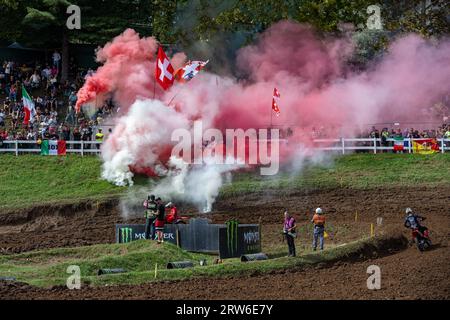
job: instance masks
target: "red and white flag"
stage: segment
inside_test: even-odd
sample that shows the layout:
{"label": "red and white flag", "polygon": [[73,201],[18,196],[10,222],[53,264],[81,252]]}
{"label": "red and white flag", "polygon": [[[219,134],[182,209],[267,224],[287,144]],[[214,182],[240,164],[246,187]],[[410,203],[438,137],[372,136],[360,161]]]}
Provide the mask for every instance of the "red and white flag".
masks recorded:
{"label": "red and white flag", "polygon": [[280,98],[281,96],[278,90],[276,89],[278,88],[274,88],[274,90],[273,97],[276,98]]}
{"label": "red and white flag", "polygon": [[174,81],[174,70],[172,66],[165,53],[161,47],[159,47],[158,51],[158,55],[156,65],[156,70],[155,74],[156,80],[161,86],[164,90],[166,90],[172,86]]}
{"label": "red and white flag", "polygon": [[275,112],[278,117],[280,113],[280,110],[277,102],[278,100],[281,96],[277,88],[274,88],[273,98],[272,103],[272,108],[274,112]]}
{"label": "red and white flag", "polygon": [[203,61],[190,61],[183,67],[179,69],[175,72],[175,77],[178,81],[182,82],[186,82],[191,80],[196,74],[204,68],[209,61],[209,60],[205,62]]}

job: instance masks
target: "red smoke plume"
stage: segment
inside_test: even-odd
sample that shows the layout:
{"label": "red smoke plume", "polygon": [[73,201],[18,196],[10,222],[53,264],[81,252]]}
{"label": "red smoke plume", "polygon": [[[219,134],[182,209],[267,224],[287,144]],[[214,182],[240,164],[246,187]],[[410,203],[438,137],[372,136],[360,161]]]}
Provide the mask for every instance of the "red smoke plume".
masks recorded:
{"label": "red smoke plume", "polygon": [[[99,93],[109,93],[120,107],[119,124],[104,146],[104,161],[114,167],[114,163],[120,163],[140,169],[166,163],[168,140],[155,138],[161,128],[174,128],[173,118],[181,125],[189,126],[193,120],[202,119],[205,126],[222,129],[231,128],[268,128],[271,120],[271,103],[273,87],[277,87],[282,95],[279,101],[281,116],[272,118],[274,125],[293,129],[293,136],[281,159],[288,159],[300,144],[309,146],[311,126],[333,128],[336,135],[350,135],[371,123],[408,121],[422,119],[422,108],[431,106],[447,94],[450,81],[450,42],[446,39],[434,45],[416,35],[409,35],[395,41],[380,62],[369,70],[361,73],[354,73],[346,69],[345,59],[352,53],[353,45],[348,39],[319,38],[310,27],[286,21],[276,24],[263,33],[256,43],[240,50],[237,57],[237,65],[247,76],[247,80],[242,82],[203,71],[189,83],[175,86],[165,93],[158,86],[156,96],[166,103],[177,94],[165,117],[159,117],[156,126],[146,126],[156,114],[158,107],[148,101],[133,105],[136,99],[153,98],[155,55],[158,43],[152,38],[140,38],[131,28],[98,51],[97,60],[103,64],[78,93],[77,110],[83,104],[96,98]],[[174,68],[180,67],[187,57],[181,53],[171,58]],[[131,112],[132,108],[154,108],[149,111]],[[139,132],[132,127],[131,123],[139,123]],[[134,119],[136,115],[144,118]]]}

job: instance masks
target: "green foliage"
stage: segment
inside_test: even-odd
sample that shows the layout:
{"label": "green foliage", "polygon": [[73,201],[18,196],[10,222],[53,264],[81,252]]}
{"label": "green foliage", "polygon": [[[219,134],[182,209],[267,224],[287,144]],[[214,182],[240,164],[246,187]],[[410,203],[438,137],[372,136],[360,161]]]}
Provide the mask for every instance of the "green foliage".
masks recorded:
{"label": "green foliage", "polygon": [[382,17],[385,22],[385,29],[398,32],[408,32],[417,33],[427,37],[434,36],[444,36],[449,34],[450,28],[448,21],[448,16],[450,7],[450,3],[445,0],[434,0],[430,1],[424,0],[384,0],[382,8]]}
{"label": "green foliage", "polygon": [[23,23],[31,26],[38,29],[49,26],[49,25],[56,24],[58,21],[56,17],[50,12],[45,11],[41,11],[37,9],[33,8],[27,8],[27,15],[23,18]]}

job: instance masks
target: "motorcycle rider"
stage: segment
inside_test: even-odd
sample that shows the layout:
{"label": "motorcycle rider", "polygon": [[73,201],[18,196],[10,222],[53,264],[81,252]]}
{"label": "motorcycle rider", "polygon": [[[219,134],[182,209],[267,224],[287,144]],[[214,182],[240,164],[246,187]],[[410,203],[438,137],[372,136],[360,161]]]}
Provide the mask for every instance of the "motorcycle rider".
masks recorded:
{"label": "motorcycle rider", "polygon": [[155,200],[155,196],[153,195],[149,195],[147,199],[147,200],[144,201],[145,213],[144,215],[146,219],[145,232],[145,239],[149,239],[153,240],[155,236],[155,230],[154,223],[158,209],[158,205],[156,201]]}
{"label": "motorcycle rider", "polygon": [[423,234],[427,229],[426,227],[421,225],[421,221],[424,221],[426,218],[413,213],[412,209],[408,207],[405,211],[407,215],[405,219],[404,226],[407,228],[411,229],[413,232],[412,240],[414,243],[415,239],[414,234],[414,230],[418,231],[420,236],[423,236]]}

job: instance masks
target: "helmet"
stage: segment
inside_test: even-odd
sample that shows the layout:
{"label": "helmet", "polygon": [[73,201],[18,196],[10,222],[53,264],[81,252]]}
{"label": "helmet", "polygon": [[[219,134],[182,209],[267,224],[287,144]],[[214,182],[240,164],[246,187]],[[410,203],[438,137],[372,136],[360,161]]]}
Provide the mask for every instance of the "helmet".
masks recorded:
{"label": "helmet", "polygon": [[405,214],[409,214],[413,212],[411,208],[407,207],[409,208],[406,208],[405,212],[407,213]]}
{"label": "helmet", "polygon": [[155,195],[151,194],[149,196],[148,194],[148,199],[154,201],[155,199]]}
{"label": "helmet", "polygon": [[320,208],[318,208],[314,211],[318,214],[322,214],[322,209]]}

